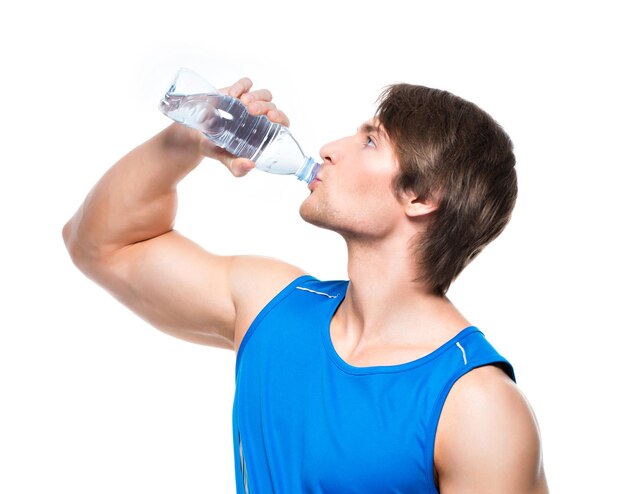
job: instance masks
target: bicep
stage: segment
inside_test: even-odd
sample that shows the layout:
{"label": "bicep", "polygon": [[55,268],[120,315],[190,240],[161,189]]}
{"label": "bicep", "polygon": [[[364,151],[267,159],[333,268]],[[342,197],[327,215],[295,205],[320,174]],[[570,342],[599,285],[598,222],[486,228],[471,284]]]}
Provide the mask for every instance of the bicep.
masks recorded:
{"label": "bicep", "polygon": [[129,309],[160,330],[189,341],[227,348],[232,348],[235,309],[229,281],[229,268],[233,258],[213,255],[174,230],[157,237],[122,248],[90,267],[89,275]]}
{"label": "bicep", "polygon": [[442,494],[467,493],[499,493],[506,492],[535,493],[547,493],[547,486],[543,470],[539,430],[530,406],[515,384],[499,368],[488,366],[474,370],[459,380],[453,387],[443,408],[435,444],[435,462]]}
{"label": "bicep", "polygon": [[283,262],[268,258],[245,256],[220,256],[212,254],[177,232],[171,231],[157,237],[125,247],[86,268],[86,273],[132,311],[155,327],[169,334],[188,341],[230,349],[237,349],[250,323],[268,302],[290,281],[303,273],[300,269]]}

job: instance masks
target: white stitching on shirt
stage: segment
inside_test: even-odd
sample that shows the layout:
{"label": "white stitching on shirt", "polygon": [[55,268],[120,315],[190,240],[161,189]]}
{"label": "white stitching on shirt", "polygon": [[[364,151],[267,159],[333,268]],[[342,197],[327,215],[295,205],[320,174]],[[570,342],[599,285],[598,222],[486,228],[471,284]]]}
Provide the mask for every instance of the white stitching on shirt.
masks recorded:
{"label": "white stitching on shirt", "polygon": [[459,342],[456,342],[456,346],[461,350],[463,358],[464,364],[467,365],[467,361],[466,354],[464,349]]}
{"label": "white stitching on shirt", "polygon": [[240,465],[242,476],[242,480],[245,494],[249,494],[247,467],[245,459],[243,453],[243,448],[241,438],[239,433],[239,447],[240,461]]}
{"label": "white stitching on shirt", "polygon": [[337,295],[330,295],[326,293],[313,290],[309,289],[304,287],[296,286],[296,290],[297,289],[309,292],[320,295],[323,295],[329,298],[336,298],[339,296]]}

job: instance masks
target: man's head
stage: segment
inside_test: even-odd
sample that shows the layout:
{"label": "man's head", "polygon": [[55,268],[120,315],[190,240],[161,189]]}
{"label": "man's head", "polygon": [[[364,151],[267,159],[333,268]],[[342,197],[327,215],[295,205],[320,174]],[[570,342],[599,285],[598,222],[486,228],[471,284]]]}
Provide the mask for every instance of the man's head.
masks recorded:
{"label": "man's head", "polygon": [[301,214],[307,221],[339,232],[348,239],[357,238],[370,242],[385,238],[393,232],[409,233],[411,254],[416,264],[416,278],[435,293],[444,294],[461,271],[486,245],[500,234],[510,218],[517,197],[517,184],[512,143],[500,126],[487,114],[475,105],[445,91],[407,84],[397,84],[388,87],[380,96],[375,118],[360,127],[356,134],[328,144],[321,149],[324,165],[320,173],[321,184],[302,205]]}
{"label": "man's head", "polygon": [[432,288],[443,294],[462,270],[486,245],[499,235],[509,221],[517,196],[517,182],[512,142],[500,126],[486,113],[475,105],[445,91],[406,84],[388,86],[379,99],[377,117],[393,145],[400,169],[394,184],[396,194],[412,192],[418,200],[434,202],[437,207],[423,235],[416,239],[414,251],[421,268],[418,272]]}

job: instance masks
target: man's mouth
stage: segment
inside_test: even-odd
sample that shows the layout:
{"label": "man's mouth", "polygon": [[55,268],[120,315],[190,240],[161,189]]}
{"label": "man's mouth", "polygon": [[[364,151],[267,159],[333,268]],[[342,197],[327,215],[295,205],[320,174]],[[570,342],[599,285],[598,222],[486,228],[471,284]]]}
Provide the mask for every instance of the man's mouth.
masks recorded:
{"label": "man's mouth", "polygon": [[314,178],[308,186],[309,189],[312,190],[316,187],[318,183],[321,183],[321,180],[317,178]]}

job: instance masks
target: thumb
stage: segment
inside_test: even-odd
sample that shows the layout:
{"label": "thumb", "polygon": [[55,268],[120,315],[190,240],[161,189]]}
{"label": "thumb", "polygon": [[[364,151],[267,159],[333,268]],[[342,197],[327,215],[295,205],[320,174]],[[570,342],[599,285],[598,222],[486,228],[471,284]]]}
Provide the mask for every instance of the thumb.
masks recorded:
{"label": "thumb", "polygon": [[210,156],[222,163],[236,177],[242,177],[255,167],[254,162],[248,159],[238,157],[230,153],[224,149],[211,144],[212,149]]}
{"label": "thumb", "polygon": [[255,168],[254,162],[248,159],[232,157],[227,165],[226,165],[235,177],[240,177],[244,176],[254,168]]}

